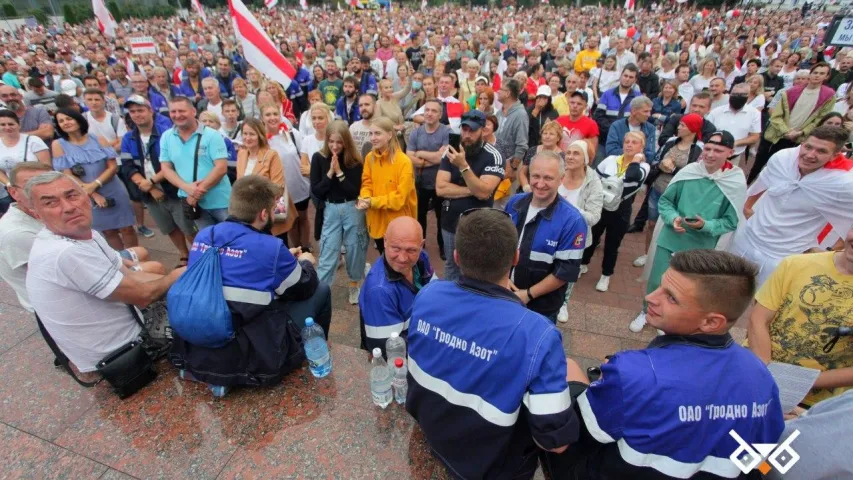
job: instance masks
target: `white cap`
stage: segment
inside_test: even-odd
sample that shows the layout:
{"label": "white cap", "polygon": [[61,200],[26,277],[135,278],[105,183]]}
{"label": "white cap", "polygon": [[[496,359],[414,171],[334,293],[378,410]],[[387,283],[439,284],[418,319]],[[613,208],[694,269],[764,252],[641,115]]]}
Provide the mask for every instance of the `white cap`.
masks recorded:
{"label": "white cap", "polygon": [[551,97],[552,93],[551,89],[548,85],[543,85],[538,87],[536,95],[538,97],[540,96]]}
{"label": "white cap", "polygon": [[372,354],[374,358],[377,358],[382,356],[381,349],[377,347],[373,349]]}
{"label": "white cap", "polygon": [[399,337],[399,333],[397,332],[392,332],[390,336],[392,338],[397,338]]}
{"label": "white cap", "polygon": [[77,95],[77,89],[78,87],[75,81],[70,79],[63,79],[60,83],[60,93],[62,93],[74,97]]}

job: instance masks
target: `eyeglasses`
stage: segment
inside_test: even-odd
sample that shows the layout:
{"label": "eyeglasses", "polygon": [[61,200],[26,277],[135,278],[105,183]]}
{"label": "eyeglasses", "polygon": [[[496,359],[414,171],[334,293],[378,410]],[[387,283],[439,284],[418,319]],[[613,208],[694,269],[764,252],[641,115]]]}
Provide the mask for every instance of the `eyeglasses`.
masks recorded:
{"label": "eyeglasses", "polygon": [[511,219],[511,215],[507,212],[501,209],[496,208],[492,207],[479,207],[475,208],[471,208],[467,210],[463,211],[463,212],[460,216],[460,218],[464,217],[472,213],[479,211],[495,211],[500,213]]}

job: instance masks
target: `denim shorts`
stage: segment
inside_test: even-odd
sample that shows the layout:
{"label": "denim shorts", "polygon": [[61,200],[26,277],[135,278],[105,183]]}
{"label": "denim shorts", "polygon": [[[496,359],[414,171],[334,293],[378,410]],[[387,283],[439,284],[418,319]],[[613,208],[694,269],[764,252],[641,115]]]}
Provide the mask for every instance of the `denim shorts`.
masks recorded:
{"label": "denim shorts", "polygon": [[649,189],[648,196],[649,196],[648,207],[648,220],[655,222],[659,219],[659,213],[658,204],[661,197],[663,193],[658,191],[653,187]]}

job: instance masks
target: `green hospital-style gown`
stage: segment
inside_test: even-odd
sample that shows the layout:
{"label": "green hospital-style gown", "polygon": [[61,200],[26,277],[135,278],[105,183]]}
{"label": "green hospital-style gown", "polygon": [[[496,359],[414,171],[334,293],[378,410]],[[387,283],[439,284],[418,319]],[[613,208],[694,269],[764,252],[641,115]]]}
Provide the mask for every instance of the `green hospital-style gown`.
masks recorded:
{"label": "green hospital-style gown", "polygon": [[[721,236],[736,229],[738,224],[737,211],[714,181],[707,178],[702,178],[674,182],[669,185],[660,199],[658,206],[660,215],[659,220],[664,223],[658,236],[654,259],[647,284],[647,294],[652,292],[660,286],[662,276],[669,266],[671,257],[677,252],[694,249],[714,249]],[[705,225],[699,230],[692,229],[683,224],[686,232],[676,234],[672,225],[676,217],[688,218],[699,215],[705,220]],[[644,312],[646,304],[644,299]]]}

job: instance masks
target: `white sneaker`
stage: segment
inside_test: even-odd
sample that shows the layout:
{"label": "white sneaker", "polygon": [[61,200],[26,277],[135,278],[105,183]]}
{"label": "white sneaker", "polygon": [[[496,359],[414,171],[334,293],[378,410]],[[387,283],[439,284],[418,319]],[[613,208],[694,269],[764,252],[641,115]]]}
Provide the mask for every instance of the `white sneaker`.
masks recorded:
{"label": "white sneaker", "polygon": [[604,292],[608,291],[609,288],[610,276],[606,276],[602,275],[600,279],[597,283],[595,288],[597,291]]}
{"label": "white sneaker", "polygon": [[647,259],[647,254],[646,256],[645,254],[638,257],[633,261],[632,265],[635,267],[643,267],[646,265]]}
{"label": "white sneaker", "polygon": [[349,287],[349,291],[348,300],[351,305],[357,305],[359,302],[359,297],[360,289],[358,286],[352,287],[353,286]]}
{"label": "white sneaker", "polygon": [[371,268],[371,264],[368,262],[366,262],[365,265],[364,275],[366,279],[366,277],[369,272]]}
{"label": "white sneaker", "polygon": [[557,317],[557,321],[561,323],[566,323],[568,320],[568,316],[567,305],[565,304],[561,306],[561,307]]}
{"label": "white sneaker", "polygon": [[586,265],[581,265],[580,268],[580,272],[579,276],[580,276],[588,272],[588,266]]}
{"label": "white sneaker", "polygon": [[635,333],[640,333],[643,329],[647,322],[646,314],[644,312],[640,312],[640,313],[635,319],[630,322],[629,326],[629,330]]}

